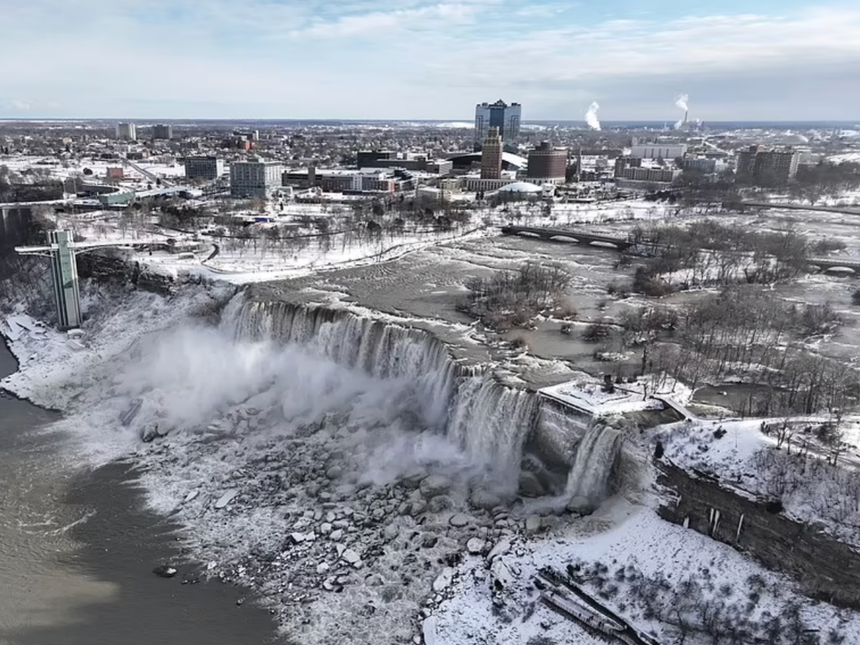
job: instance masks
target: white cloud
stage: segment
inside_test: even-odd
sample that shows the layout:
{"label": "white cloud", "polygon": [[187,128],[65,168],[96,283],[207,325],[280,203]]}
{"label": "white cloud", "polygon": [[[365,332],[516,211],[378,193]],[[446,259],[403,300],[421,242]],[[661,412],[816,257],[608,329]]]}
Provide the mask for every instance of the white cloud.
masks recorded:
{"label": "white cloud", "polygon": [[32,106],[31,102],[19,99],[14,99],[9,102],[8,106],[10,110],[18,112],[26,112],[31,110],[33,106]]}
{"label": "white cloud", "polygon": [[329,22],[319,22],[302,29],[291,32],[292,36],[298,38],[345,38],[368,35],[384,39],[390,36],[392,31],[403,29],[425,29],[432,28],[444,29],[454,24],[469,22],[480,10],[480,6],[475,4],[455,3],[445,3],[411,9],[369,13],[361,15],[348,15]]}
{"label": "white cloud", "polygon": [[[600,100],[605,118],[613,118],[613,102],[605,103],[601,96],[628,97],[626,119],[649,100],[669,101],[694,78],[711,78],[709,93],[731,95],[735,79],[755,73],[765,87],[769,79],[828,77],[835,86],[860,66],[860,8],[820,8],[774,16],[752,14],[594,21],[594,6],[538,2],[524,7],[510,0],[308,0],[304,3],[267,0],[149,0],[139,3],[87,0],[87,11],[66,0],[29,0],[4,7],[3,22],[16,25],[0,41],[0,53],[6,61],[21,61],[0,67],[0,86],[7,98],[0,105],[13,112],[12,97],[24,97],[34,113],[50,109],[47,102],[61,100],[64,110],[79,116],[129,116],[153,112],[153,116],[464,118],[476,101],[502,96],[525,103],[528,119],[577,101]],[[845,83],[845,111],[860,101],[860,89]],[[782,110],[812,109],[812,97],[805,106],[783,105]]]}

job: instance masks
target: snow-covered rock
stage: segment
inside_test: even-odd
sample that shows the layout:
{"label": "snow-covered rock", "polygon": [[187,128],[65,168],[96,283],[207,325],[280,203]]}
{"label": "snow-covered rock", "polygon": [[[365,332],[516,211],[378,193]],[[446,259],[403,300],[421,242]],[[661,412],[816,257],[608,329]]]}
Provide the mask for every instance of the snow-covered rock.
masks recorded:
{"label": "snow-covered rock", "polygon": [[463,527],[469,524],[473,520],[468,515],[461,513],[453,514],[449,520],[450,525],[454,527]]}
{"label": "snow-covered rock", "polygon": [[214,505],[216,509],[221,509],[227,506],[239,493],[238,489],[234,489],[224,492],[219,498]]}
{"label": "snow-covered rock", "polygon": [[361,557],[357,552],[352,549],[347,548],[340,554],[340,558],[350,564],[354,566],[361,561]]}
{"label": "snow-covered rock", "polygon": [[502,539],[493,546],[489,553],[487,557],[490,561],[509,552],[513,543],[508,539]]}
{"label": "snow-covered rock", "polygon": [[542,520],[541,516],[537,515],[531,515],[526,518],[525,524],[525,529],[527,533],[534,533],[538,532],[541,528],[542,524]]}
{"label": "snow-covered rock", "polygon": [[441,475],[431,475],[421,481],[419,488],[423,496],[428,499],[432,498],[445,493],[450,489],[451,485],[450,479]]}
{"label": "snow-covered rock", "polygon": [[479,538],[472,538],[467,541],[466,548],[469,553],[474,555],[479,554],[483,551],[486,545],[485,541]]}
{"label": "snow-covered rock", "polygon": [[453,580],[454,570],[450,567],[445,567],[437,576],[432,585],[433,591],[439,593],[449,587]]}

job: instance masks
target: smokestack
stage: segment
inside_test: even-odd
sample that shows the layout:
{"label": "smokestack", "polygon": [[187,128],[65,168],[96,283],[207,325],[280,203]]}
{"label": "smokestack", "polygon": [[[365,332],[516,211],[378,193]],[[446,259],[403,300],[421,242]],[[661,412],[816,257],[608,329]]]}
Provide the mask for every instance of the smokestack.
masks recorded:
{"label": "smokestack", "polygon": [[577,163],[577,183],[581,182],[582,160],[582,145],[580,141],[578,148]]}
{"label": "smokestack", "polygon": [[683,122],[685,126],[688,122],[688,110],[685,110],[685,114]]}

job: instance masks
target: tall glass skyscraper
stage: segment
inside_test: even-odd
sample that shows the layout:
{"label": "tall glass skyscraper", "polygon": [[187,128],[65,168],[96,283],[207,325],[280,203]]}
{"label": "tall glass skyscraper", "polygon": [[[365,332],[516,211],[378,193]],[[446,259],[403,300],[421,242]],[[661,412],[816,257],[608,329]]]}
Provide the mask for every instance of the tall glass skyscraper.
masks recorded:
{"label": "tall glass skyscraper", "polygon": [[474,138],[475,150],[480,150],[482,143],[486,138],[491,127],[498,128],[503,143],[507,146],[514,146],[519,133],[521,120],[521,105],[517,103],[507,104],[501,99],[491,104],[486,103],[476,104]]}

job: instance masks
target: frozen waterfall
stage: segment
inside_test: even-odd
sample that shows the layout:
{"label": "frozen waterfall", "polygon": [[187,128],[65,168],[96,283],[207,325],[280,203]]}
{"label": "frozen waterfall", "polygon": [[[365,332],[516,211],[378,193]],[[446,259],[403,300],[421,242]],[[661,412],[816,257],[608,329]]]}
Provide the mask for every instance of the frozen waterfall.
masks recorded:
{"label": "frozen waterfall", "polygon": [[454,389],[456,365],[450,358],[444,344],[423,331],[358,316],[346,311],[321,307],[309,307],[283,302],[245,302],[237,323],[237,337],[253,340],[272,340],[300,345],[343,366],[356,369],[380,379],[411,379],[422,396],[422,412],[425,419],[440,427],[447,426],[448,410]]}
{"label": "frozen waterfall", "polygon": [[463,449],[470,461],[486,468],[495,480],[510,484],[517,481],[524,443],[536,420],[538,403],[533,393],[501,385],[491,374],[476,375],[475,370],[459,366],[451,357],[445,344],[425,331],[357,315],[349,311],[318,306],[305,306],[279,301],[250,301],[243,303],[240,313],[236,311],[237,305],[231,303],[225,313],[225,324],[232,319],[237,338],[252,340],[269,339],[301,345],[344,366],[357,369],[380,379],[411,379],[420,401],[422,417]]}
{"label": "frozen waterfall", "polygon": [[598,422],[592,425],[578,445],[572,466],[569,472],[566,487],[565,496],[569,501],[578,497],[586,499],[589,505],[595,506],[603,500],[607,491],[607,483],[622,442],[622,435],[618,430]]}
{"label": "frozen waterfall", "polygon": [[447,434],[463,447],[472,460],[488,465],[496,478],[502,480],[509,479],[516,481],[519,471],[523,445],[535,422],[537,411],[537,399],[532,393],[507,387],[497,382],[492,375],[462,378],[457,392]]}

